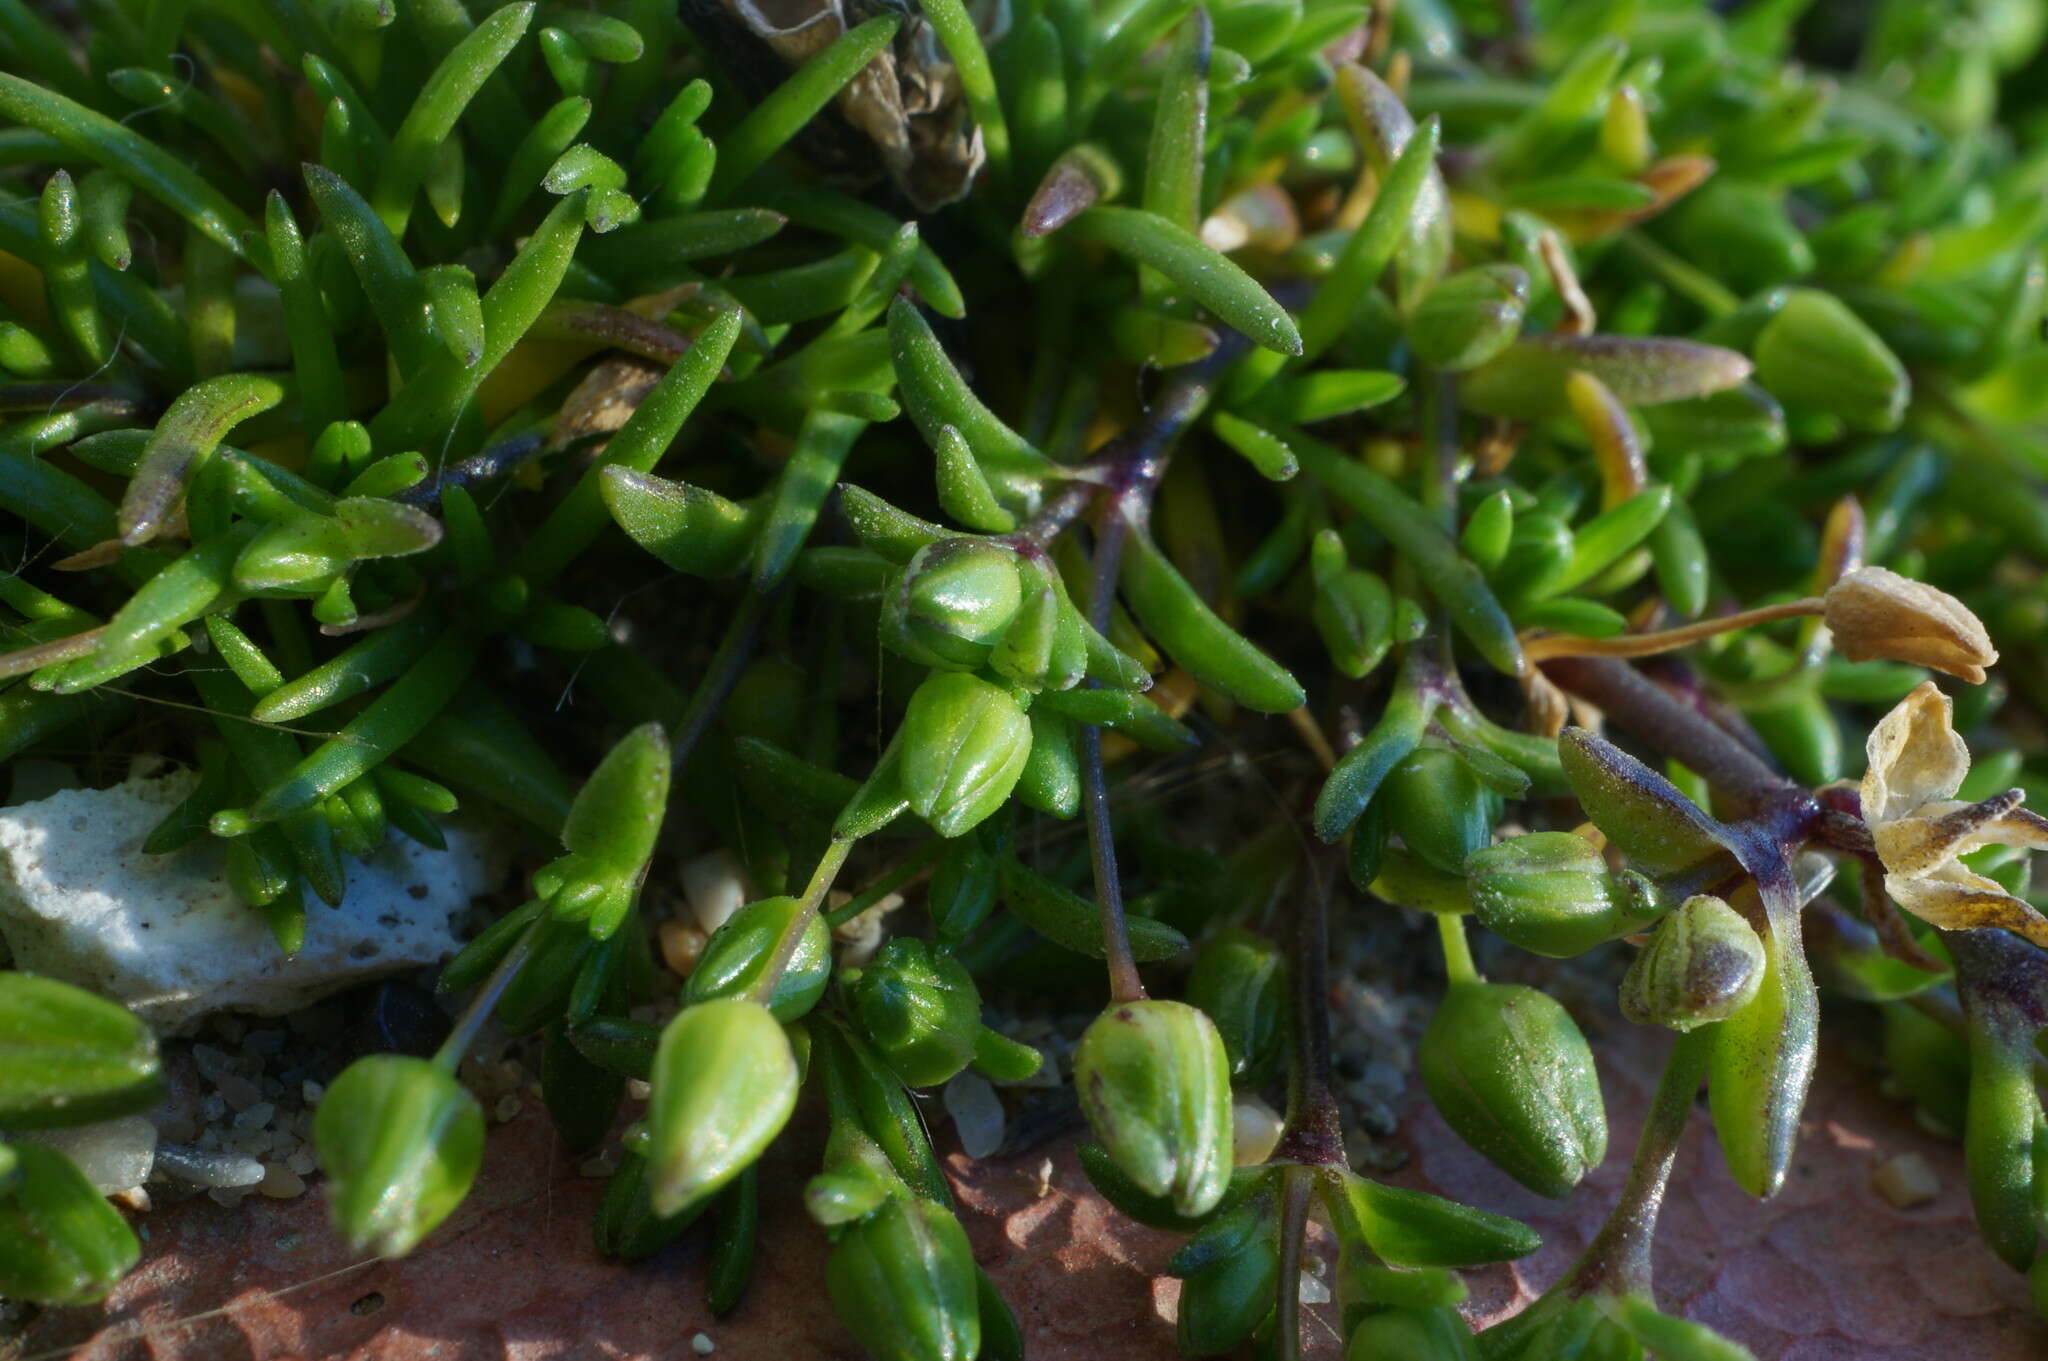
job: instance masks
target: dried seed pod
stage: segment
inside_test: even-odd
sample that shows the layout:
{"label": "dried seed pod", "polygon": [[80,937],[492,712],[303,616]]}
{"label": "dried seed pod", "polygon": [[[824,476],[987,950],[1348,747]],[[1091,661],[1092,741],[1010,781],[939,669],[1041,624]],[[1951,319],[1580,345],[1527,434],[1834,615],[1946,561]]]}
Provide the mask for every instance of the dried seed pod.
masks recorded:
{"label": "dried seed pod", "polygon": [[1999,657],[1982,622],[1963,604],[1945,592],[1882,567],[1862,567],[1845,575],[1826,591],[1824,617],[1838,651],[1850,661],[1885,659],[1923,665],[1980,685],[1985,679],[1985,669]]}

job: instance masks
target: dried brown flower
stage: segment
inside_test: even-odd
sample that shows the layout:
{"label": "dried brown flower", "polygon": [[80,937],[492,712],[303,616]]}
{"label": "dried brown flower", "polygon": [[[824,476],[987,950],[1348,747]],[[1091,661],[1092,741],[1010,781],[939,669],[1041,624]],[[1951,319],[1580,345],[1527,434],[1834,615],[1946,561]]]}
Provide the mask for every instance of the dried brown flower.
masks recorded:
{"label": "dried brown flower", "polygon": [[2006,928],[2048,949],[2048,918],[1992,880],[1958,864],[1958,857],[1988,845],[1999,844],[2036,849],[2048,848],[2048,820],[2020,807],[2021,792],[2015,789],[1973,804],[1953,799],[1970,767],[1967,747],[1952,726],[1952,701],[1929,681],[1909,693],[1873,730],[1867,742],[1868,767],[1861,785],[1862,811],[1885,869],[1885,889],[1901,907],[1935,926],[1953,929]]}
{"label": "dried brown flower", "polygon": [[1979,685],[1985,680],[1985,668],[1998,658],[1983,624],[1964,604],[1944,592],[1881,567],[1863,567],[1845,575],[1826,591],[1824,617],[1840,654],[1852,661],[1883,659],[1919,664]]}

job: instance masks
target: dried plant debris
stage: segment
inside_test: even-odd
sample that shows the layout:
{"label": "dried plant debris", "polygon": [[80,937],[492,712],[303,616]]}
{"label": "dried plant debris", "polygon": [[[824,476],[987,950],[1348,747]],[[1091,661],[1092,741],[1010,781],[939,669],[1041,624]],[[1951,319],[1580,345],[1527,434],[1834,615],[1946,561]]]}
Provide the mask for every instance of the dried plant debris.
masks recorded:
{"label": "dried plant debris", "polygon": [[[590,1250],[630,1260],[695,1237],[713,1312],[773,1305],[747,1298],[764,1149],[813,1162],[803,1202],[831,1250],[821,1286],[864,1349],[916,1361],[1022,1355],[1022,1326],[972,1256],[931,1131],[975,1159],[1085,1126],[1087,1174],[1120,1213],[1175,1234],[1182,1350],[1299,1357],[1303,1299],[1336,1301],[1350,1356],[1739,1358],[1741,1344],[1660,1308],[1649,1253],[1674,1148],[1700,1118],[1737,1185],[1773,1197],[1797,1164],[1808,1085],[1842,1060],[1819,1020],[1846,1014],[1930,1127],[1956,1133],[1984,1242],[2047,1297],[2048,1129],[2038,1091],[2048,932],[2033,885],[2048,648],[2045,14],[2038,0],[1776,4],[692,0],[687,5],[0,4],[0,751],[13,801],[0,810],[0,1295],[57,1307],[101,1298],[143,1251],[132,1218],[150,1196],[322,1193],[337,1234],[365,1254],[414,1251],[470,1194],[492,1126],[538,1106],[602,1193]],[[1382,1183],[1411,1083],[1456,1136],[1537,1194],[1576,1198],[1610,1146],[1633,1165],[1589,1248],[1524,1312],[1470,1333],[1460,1271],[1537,1249],[1515,1219]],[[1610,1126],[1601,1052],[1623,1024],[1673,1031],[1660,1091],[1639,1129]],[[1872,1193],[1909,1205],[1945,1176],[1896,1165]]]}

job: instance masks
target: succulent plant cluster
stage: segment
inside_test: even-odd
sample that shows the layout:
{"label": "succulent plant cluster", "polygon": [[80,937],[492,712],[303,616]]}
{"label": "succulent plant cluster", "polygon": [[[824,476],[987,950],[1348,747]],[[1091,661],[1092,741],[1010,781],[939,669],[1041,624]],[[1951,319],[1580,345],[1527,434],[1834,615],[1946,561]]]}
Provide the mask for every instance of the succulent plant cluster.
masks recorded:
{"label": "succulent plant cluster", "polygon": [[[2025,742],[2048,703],[2047,145],[2039,0],[1479,2],[1475,0],[920,0],[904,5],[403,0],[0,1],[0,698],[0,757],[55,753],[104,771],[146,746],[201,772],[148,849],[220,842],[235,887],[287,953],[387,835],[434,845],[460,802],[523,827],[526,895],[442,971],[464,1012],[437,1055],[364,1058],[328,1087],[316,1128],[336,1229],[365,1250],[407,1253],[460,1203],[484,1159],[484,1114],[455,1072],[485,1021],[541,1038],[546,1104],[570,1147],[624,1143],[594,1229],[599,1251],[638,1259],[707,1220],[712,1308],[739,1306],[755,1250],[760,1158],[808,1100],[830,1129],[805,1205],[833,1242],[826,1282],[848,1328],[877,1357],[922,1361],[1022,1355],[1019,1326],[968,1249],[918,1099],[966,1071],[1022,1082],[1044,1056],[986,1023],[984,990],[1101,1010],[1072,1053],[1090,1177],[1128,1215],[1179,1231],[1183,1350],[1299,1356],[1303,1229],[1330,1225],[1351,1358],[1741,1357],[1742,1348],[1656,1309],[1648,1267],[1658,1199],[1702,1079],[1729,1172],[1758,1197],[1783,1181],[1829,1003],[1879,1008],[1895,1076],[1964,1143],[1985,1237],[2048,1298],[2048,1134],[2036,1085],[2048,1008],[2048,924],[2028,901]],[[1448,986],[1418,1050],[1421,1080],[1455,1132],[1533,1191],[1569,1195],[1610,1141],[1591,1048],[1545,991],[1481,977],[1466,921],[1543,957],[1633,941],[1622,1014],[1679,1032],[1619,1205],[1580,1262],[1524,1315],[1473,1337],[1456,1270],[1535,1249],[1519,1223],[1353,1173],[1330,1073],[1330,913],[1430,913]],[[149,1033],[102,999],[0,971],[0,1126],[15,1132],[146,1108],[159,1094]],[[101,1295],[138,1256],[133,1233],[61,1157],[28,1137],[0,1146],[0,1295],[64,1303]],[[678,988],[649,939],[679,857],[717,846],[761,893],[703,940]],[[1209,808],[1200,751],[1246,754],[1270,771],[1268,808]],[[1270,1156],[1235,1164],[1233,1101],[1285,1089],[1286,1126]],[[835,932],[899,891],[915,901],[872,955],[835,957]],[[644,1113],[615,1135],[628,1079],[652,1084]]]}

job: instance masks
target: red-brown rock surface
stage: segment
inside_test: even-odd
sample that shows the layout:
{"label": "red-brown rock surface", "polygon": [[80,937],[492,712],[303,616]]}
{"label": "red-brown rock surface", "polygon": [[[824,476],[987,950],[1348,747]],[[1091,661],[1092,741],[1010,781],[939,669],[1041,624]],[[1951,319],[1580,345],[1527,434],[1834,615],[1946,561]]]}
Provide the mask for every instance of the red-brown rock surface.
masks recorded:
{"label": "red-brown rock surface", "polygon": [[[765,1239],[749,1300],[732,1320],[714,1322],[703,1307],[696,1249],[687,1243],[632,1269],[601,1263],[589,1248],[589,1217],[600,1183],[578,1177],[536,1113],[494,1132],[486,1174],[471,1201],[410,1260],[355,1264],[324,1229],[317,1195],[289,1203],[253,1201],[233,1213],[201,1200],[153,1214],[145,1263],[101,1309],[45,1315],[26,1338],[26,1358],[179,1361],[578,1361],[620,1357],[685,1361],[699,1331],[737,1361],[852,1361],[860,1355],[833,1320],[822,1289],[823,1244],[794,1201],[805,1169],[793,1161],[766,1178]],[[1921,1132],[1906,1112],[1837,1060],[1818,1083],[1795,1171],[1778,1200],[1759,1206],[1729,1182],[1700,1118],[1685,1143],[1658,1244],[1659,1292],[1665,1302],[1748,1343],[1762,1361],[2021,1361],[2048,1356],[2048,1331],[2029,1314],[2024,1284],[1975,1239],[1955,1148]],[[1015,1160],[953,1167],[975,1249],[1017,1307],[1037,1361],[1167,1361],[1177,1284],[1156,1276],[1175,1239],[1122,1222],[1090,1193],[1066,1142]],[[1516,1308],[1565,1266],[1611,1202],[1664,1045],[1662,1038],[1620,1026],[1603,1052],[1615,1155],[1566,1206],[1537,1199],[1479,1161],[1422,1104],[1411,1110],[1401,1135],[1415,1156],[1399,1179],[1523,1217],[1543,1231],[1546,1246],[1525,1262],[1471,1274],[1474,1313],[1484,1320]],[[1925,1208],[1895,1210],[1871,1188],[1873,1168],[1899,1152],[1920,1152],[1942,1177],[1941,1193]],[[1340,1355],[1327,1310],[1311,1311],[1316,1358]]]}

